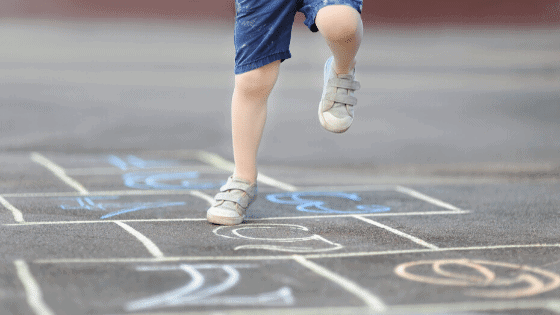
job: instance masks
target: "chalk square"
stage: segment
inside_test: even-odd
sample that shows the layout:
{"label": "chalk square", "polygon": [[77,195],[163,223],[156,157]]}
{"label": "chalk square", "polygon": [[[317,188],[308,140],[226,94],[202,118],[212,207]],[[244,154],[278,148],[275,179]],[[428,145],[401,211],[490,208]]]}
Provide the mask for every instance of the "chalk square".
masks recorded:
{"label": "chalk square", "polygon": [[[542,306],[534,306],[533,309],[546,308],[546,300],[557,300],[560,289],[560,265],[554,263],[554,256],[560,259],[560,248],[544,247],[535,246],[531,248],[504,248],[498,249],[484,248],[469,250],[415,253],[388,253],[379,255],[320,260],[321,265],[334,272],[355,282],[377,296],[394,310],[403,313],[428,311],[430,306],[441,304],[442,313],[449,314],[471,311],[485,311],[476,303],[485,303],[488,310],[492,310],[492,305],[511,303],[512,309],[517,308],[526,301],[543,301]],[[541,255],[546,251],[548,255]]]}
{"label": "chalk square", "polygon": [[4,253],[2,258],[7,261],[22,259],[28,261],[36,259],[77,258],[88,258],[111,257],[119,258],[132,257],[153,257],[144,246],[133,236],[115,223],[99,224],[90,224],[19,225],[3,226],[2,242],[4,247],[13,249]]}
{"label": "chalk square", "polygon": [[394,190],[364,191],[311,191],[284,192],[280,191],[261,193],[248,210],[247,215],[248,220],[266,218],[304,216],[368,215],[375,216],[388,216],[412,214],[430,214],[449,210]]}
{"label": "chalk square", "polygon": [[201,261],[192,262],[131,263],[119,264],[31,264],[30,269],[42,289],[45,302],[55,311],[62,310],[69,314],[117,314],[151,312],[159,312],[212,311],[246,309],[252,310],[315,307],[362,307],[363,302],[337,285],[316,274],[294,261],[239,261],[227,262]]}
{"label": "chalk square", "polygon": [[205,218],[208,202],[198,197],[189,194],[161,195],[151,195],[102,195],[82,196],[78,195],[70,196],[36,197],[6,197],[5,199],[16,208],[21,211],[26,222],[79,221],[118,220],[135,220],[201,218]]}
{"label": "chalk square", "polygon": [[227,257],[280,256],[287,256],[295,254],[304,255],[308,254],[313,255],[348,253],[391,250],[396,249],[417,249],[422,247],[407,239],[375,226],[367,224],[355,218],[339,218],[320,220],[275,220],[251,221],[235,226],[222,226],[211,224],[205,221],[177,222],[129,222],[129,225],[153,241],[165,255],[174,257],[213,256]]}

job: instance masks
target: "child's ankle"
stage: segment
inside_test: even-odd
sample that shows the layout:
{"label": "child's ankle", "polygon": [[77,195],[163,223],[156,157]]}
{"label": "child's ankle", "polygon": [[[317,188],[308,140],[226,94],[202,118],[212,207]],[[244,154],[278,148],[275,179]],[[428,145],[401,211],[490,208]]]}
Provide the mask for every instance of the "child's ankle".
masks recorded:
{"label": "child's ankle", "polygon": [[249,183],[250,184],[255,184],[256,182],[256,178],[252,176],[245,176],[242,174],[243,175],[239,175],[235,173],[233,175],[234,180],[235,179],[239,179]]}
{"label": "child's ankle", "polygon": [[333,67],[337,75],[348,74],[352,74],[354,71],[356,64],[356,60],[355,60],[349,65],[351,66],[347,69],[339,69],[337,66],[336,61],[332,61],[334,62]]}

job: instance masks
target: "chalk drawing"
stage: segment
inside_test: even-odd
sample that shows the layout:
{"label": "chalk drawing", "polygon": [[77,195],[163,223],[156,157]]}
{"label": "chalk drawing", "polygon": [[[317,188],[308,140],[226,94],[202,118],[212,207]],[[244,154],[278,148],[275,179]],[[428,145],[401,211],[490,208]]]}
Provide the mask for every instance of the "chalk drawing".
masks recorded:
{"label": "chalk drawing", "polygon": [[[395,268],[395,273],[399,276],[409,280],[438,285],[465,287],[477,287],[482,289],[469,289],[464,292],[466,295],[485,298],[507,298],[511,299],[532,296],[556,289],[560,286],[560,275],[552,272],[530,266],[508,263],[479,260],[459,259],[442,259],[440,260],[429,260],[409,262],[400,265]],[[432,268],[426,275],[426,266]]]}
{"label": "chalk drawing", "polygon": [[201,181],[199,180],[200,174],[194,171],[192,172],[170,173],[136,172],[124,174],[122,177],[126,186],[132,188],[150,190],[148,189],[167,190],[201,189],[211,189],[218,188],[226,183],[225,181],[213,182]]}
{"label": "chalk drawing", "polygon": [[[221,237],[232,239],[239,239],[252,242],[256,241],[262,244],[250,244],[237,246],[233,250],[248,249],[261,249],[277,251],[300,253],[304,253],[323,252],[337,250],[343,248],[343,246],[328,240],[319,235],[310,233],[308,228],[303,226],[291,224],[245,224],[241,226],[221,226],[215,229],[213,233]],[[269,237],[273,235],[282,235],[282,237]],[[284,237],[291,235],[291,237]]]}
{"label": "chalk drawing", "polygon": [[[267,306],[288,306],[294,304],[294,299],[291,288],[285,286],[277,290],[252,296],[246,295],[220,295],[235,287],[239,282],[241,278],[240,273],[238,269],[259,267],[255,265],[227,264],[202,264],[198,265],[182,264],[173,266],[143,266],[137,267],[137,271],[153,271],[158,272],[175,271],[179,270],[184,272],[190,277],[190,281],[181,287],[167,292],[127,303],[125,306],[125,311],[139,311],[157,308],[199,305],[244,305]],[[207,285],[206,275],[210,275],[214,277],[221,273],[226,273],[226,278],[220,283],[212,285]]]}
{"label": "chalk drawing", "polygon": [[67,197],[57,198],[60,199],[67,200],[67,202],[60,205],[60,208],[66,210],[77,210],[100,211],[108,211],[111,209],[115,209],[115,210],[100,217],[100,219],[106,219],[115,216],[136,211],[149,209],[162,208],[174,206],[183,206],[187,203],[183,202],[157,201],[155,202],[131,202],[127,203],[109,202],[99,202],[99,200],[106,201],[118,200],[120,196],[94,196],[90,197]]}
{"label": "chalk drawing", "polygon": [[137,169],[156,168],[175,167],[179,165],[179,161],[169,160],[144,160],[133,155],[129,155],[126,157],[126,161],[114,155],[110,155],[107,159],[109,163],[123,170]]}
{"label": "chalk drawing", "polygon": [[294,205],[298,211],[318,213],[341,214],[351,213],[356,214],[384,212],[390,211],[390,208],[386,206],[376,205],[357,205],[353,210],[339,210],[330,208],[325,206],[325,202],[320,200],[304,199],[304,197],[324,197],[339,198],[351,201],[358,202],[362,200],[358,195],[341,192],[292,192],[288,193],[270,194],[266,196],[268,201],[279,204]]}

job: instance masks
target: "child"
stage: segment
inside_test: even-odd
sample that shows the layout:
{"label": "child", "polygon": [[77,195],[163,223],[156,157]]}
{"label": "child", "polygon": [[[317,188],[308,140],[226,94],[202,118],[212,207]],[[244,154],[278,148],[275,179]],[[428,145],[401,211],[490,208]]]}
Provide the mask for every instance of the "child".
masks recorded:
{"label": "child", "polygon": [[355,68],[355,58],[362,39],[363,29],[361,18],[362,0],[236,0],[236,14],[234,38],[236,52],[235,61],[235,85],[232,100],[232,133],[235,169],[233,174],[215,197],[214,203],[207,212],[207,220],[212,223],[227,225],[239,224],[244,220],[247,207],[255,200],[257,192],[257,168],[256,163],[257,153],[266,120],[266,105],[268,97],[277,79],[280,63],[291,57],[289,50],[291,30],[296,12],[303,12],[306,18],[305,23],[312,32],[320,32],[325,39],[333,55],[325,63],[323,92],[319,107],[319,120],[323,127],[331,132],[342,133],[350,127],[354,116],[353,107],[357,103],[353,92],[359,88],[359,83],[354,80]]}

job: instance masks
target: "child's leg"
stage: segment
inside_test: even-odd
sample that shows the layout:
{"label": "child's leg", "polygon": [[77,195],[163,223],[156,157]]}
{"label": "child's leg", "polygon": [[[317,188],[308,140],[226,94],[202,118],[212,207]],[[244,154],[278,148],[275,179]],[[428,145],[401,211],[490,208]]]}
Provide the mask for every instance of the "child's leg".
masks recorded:
{"label": "child's leg", "polygon": [[355,58],[362,40],[363,32],[363,26],[360,14],[354,8],[344,5],[329,5],[319,10],[316,17],[315,22],[320,32],[325,39],[334,56],[335,66],[335,70],[337,74],[349,74],[356,64]]}
{"label": "child's leg", "polygon": [[[333,4],[320,8],[315,17],[315,24],[325,39],[332,52],[333,57],[328,59],[324,68],[324,86],[318,113],[320,122],[326,130],[337,133],[345,132],[351,126],[354,116],[354,107],[358,102],[353,92],[361,87],[355,79],[355,58],[363,37],[363,28],[360,14],[354,6],[348,5],[337,5]],[[348,2],[352,4],[358,3]]]}
{"label": "child's leg", "polygon": [[289,46],[291,35],[291,30],[297,8],[298,1],[294,0],[287,1],[253,0],[236,0],[236,14],[234,35],[235,55],[235,85],[232,101],[232,132],[235,168],[234,173],[220,189],[207,213],[207,219],[210,223],[231,225],[239,224],[245,219],[247,209],[257,196],[257,168],[256,163],[258,150],[265,123],[267,111],[266,105],[268,98],[277,78],[281,61],[290,58]]}
{"label": "child's leg", "polygon": [[256,183],[257,175],[256,158],[265,123],[267,110],[267,99],[277,79],[279,70],[280,60],[273,62],[252,70],[236,75],[234,92],[232,99],[232,132],[235,167],[234,173],[216,196],[212,205],[207,212],[207,219],[210,223],[229,225],[239,224],[245,219],[247,207],[255,200],[257,193],[257,187]]}
{"label": "child's leg", "polygon": [[257,173],[257,168],[256,163],[257,153],[265,123],[267,111],[266,105],[268,97],[277,79],[279,71],[280,60],[278,60],[259,68],[235,76],[235,86],[232,101],[232,130],[234,157],[235,167],[234,176],[252,183],[256,183]]}

